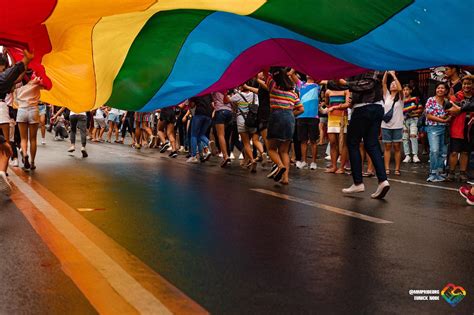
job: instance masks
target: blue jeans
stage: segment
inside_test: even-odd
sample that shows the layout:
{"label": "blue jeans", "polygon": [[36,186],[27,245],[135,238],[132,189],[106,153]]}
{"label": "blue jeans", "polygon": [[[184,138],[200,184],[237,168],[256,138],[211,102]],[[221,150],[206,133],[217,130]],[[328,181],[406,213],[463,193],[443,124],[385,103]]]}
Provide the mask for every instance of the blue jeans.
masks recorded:
{"label": "blue jeans", "polygon": [[203,115],[197,115],[192,118],[191,131],[191,156],[196,156],[197,152],[196,150],[199,143],[199,151],[202,152],[204,146],[209,146],[209,140],[206,136],[206,133],[212,122],[211,118],[207,116]]}
{"label": "blue jeans", "polygon": [[384,112],[383,106],[376,104],[371,104],[354,109],[348,128],[347,139],[347,143],[354,184],[358,185],[363,182],[362,171],[362,161],[359,146],[363,138],[365,148],[373,163],[379,183],[380,182],[387,180],[386,174],[378,137]]}
{"label": "blue jeans", "polygon": [[430,174],[439,174],[442,170],[444,166],[444,159],[443,157],[445,145],[445,137],[446,127],[443,125],[438,125],[434,126],[426,126],[426,130],[429,143],[430,147]]}

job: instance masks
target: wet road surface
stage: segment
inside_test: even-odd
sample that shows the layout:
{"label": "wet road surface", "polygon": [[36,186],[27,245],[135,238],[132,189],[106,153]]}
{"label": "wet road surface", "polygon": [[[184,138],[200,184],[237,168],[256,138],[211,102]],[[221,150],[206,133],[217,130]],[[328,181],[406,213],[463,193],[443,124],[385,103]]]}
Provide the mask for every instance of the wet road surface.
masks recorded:
{"label": "wet road surface", "polygon": [[[283,187],[265,178],[268,169],[251,174],[237,166],[238,160],[231,169],[221,170],[216,160],[202,165],[187,165],[183,156],[174,161],[154,150],[143,149],[140,153],[126,146],[106,144],[88,146],[90,157],[85,160],[67,153],[67,143],[51,141],[39,150],[36,170],[32,177],[73,208],[90,208],[99,210],[80,214],[211,313],[222,314],[379,313],[389,314],[412,313],[444,314],[453,310],[445,301],[414,301],[409,289],[442,289],[448,282],[463,286],[469,294],[454,310],[463,313],[474,311],[473,287],[474,281],[474,212],[456,192],[457,184],[425,184],[425,166],[410,166],[395,180],[385,201],[371,200],[369,196],[376,188],[376,179],[366,179],[366,193],[349,197],[340,195],[340,189],[350,184],[350,176],[324,174],[322,169],[315,171],[292,169],[290,186]],[[354,216],[347,216],[348,212],[383,220],[379,223]]]}
{"label": "wet road surface", "polygon": [[98,314],[70,279],[63,271],[57,258],[52,254],[33,229],[25,218],[11,201],[1,198],[0,204],[0,314]]}

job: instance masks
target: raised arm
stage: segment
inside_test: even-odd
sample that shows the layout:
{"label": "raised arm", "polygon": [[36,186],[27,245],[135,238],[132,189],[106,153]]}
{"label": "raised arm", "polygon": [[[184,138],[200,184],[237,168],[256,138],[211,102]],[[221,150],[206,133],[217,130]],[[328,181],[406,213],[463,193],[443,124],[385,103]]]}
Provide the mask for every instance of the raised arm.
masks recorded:
{"label": "raised arm", "polygon": [[385,95],[387,94],[387,84],[388,72],[386,71],[383,76],[382,80],[383,96],[385,99]]}

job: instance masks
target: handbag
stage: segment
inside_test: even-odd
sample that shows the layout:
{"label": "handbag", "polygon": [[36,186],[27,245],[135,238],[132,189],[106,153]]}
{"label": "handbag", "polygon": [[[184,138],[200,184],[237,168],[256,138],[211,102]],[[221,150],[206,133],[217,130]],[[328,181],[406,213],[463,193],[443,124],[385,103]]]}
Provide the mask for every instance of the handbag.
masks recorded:
{"label": "handbag", "polygon": [[395,103],[398,101],[397,97],[395,97],[395,98],[392,105],[390,110],[386,113],[385,113],[383,117],[383,121],[386,123],[390,122],[393,117]]}

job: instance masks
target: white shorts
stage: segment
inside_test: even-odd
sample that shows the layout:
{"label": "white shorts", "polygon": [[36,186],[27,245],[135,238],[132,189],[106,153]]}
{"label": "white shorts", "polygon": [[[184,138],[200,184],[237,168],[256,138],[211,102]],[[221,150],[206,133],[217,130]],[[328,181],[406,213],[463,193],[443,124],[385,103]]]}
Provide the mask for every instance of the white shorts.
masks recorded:
{"label": "white shorts", "polygon": [[245,125],[245,119],[242,115],[238,115],[237,118],[237,125],[238,133],[248,133],[253,134],[257,132],[257,128],[250,128]]}
{"label": "white shorts", "polygon": [[0,102],[0,124],[10,123],[9,110],[7,104],[4,102]]}
{"label": "white shorts", "polygon": [[105,128],[106,126],[106,122],[105,118],[100,118],[94,117],[94,128]]}
{"label": "white shorts", "polygon": [[17,118],[16,122],[17,121],[18,123],[39,124],[39,108],[36,106],[30,106],[32,107],[20,108],[18,109]]}

